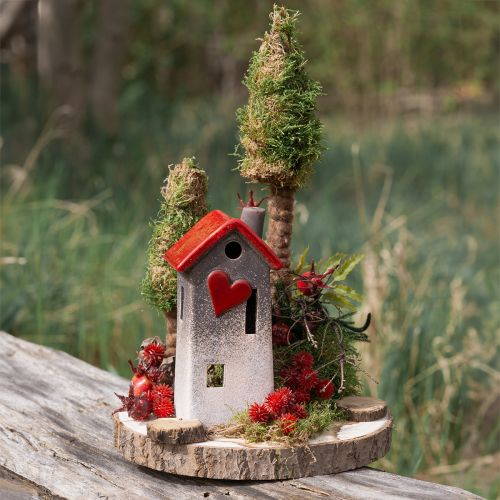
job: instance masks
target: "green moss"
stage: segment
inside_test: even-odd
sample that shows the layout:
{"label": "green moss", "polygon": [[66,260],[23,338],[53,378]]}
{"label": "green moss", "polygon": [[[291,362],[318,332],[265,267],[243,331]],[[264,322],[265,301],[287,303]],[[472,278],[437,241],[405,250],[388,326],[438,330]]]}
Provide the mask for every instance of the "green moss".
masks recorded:
{"label": "green moss", "polygon": [[312,164],[320,157],[321,149],[320,143],[322,126],[315,116],[316,100],[321,93],[321,85],[310,78],[304,69],[306,61],[304,53],[297,39],[297,21],[299,13],[275,5],[272,13],[270,30],[264,34],[259,50],[253,54],[244,82],[249,91],[249,103],[236,112],[240,128],[240,141],[245,153],[240,162],[241,174],[253,181],[272,184],[277,186],[295,188],[304,184],[310,175]]}
{"label": "green moss", "polygon": [[149,304],[163,311],[171,311],[176,307],[177,293],[177,283],[176,272],[163,258],[164,253],[188,231],[197,221],[207,213],[206,197],[208,180],[205,172],[197,167],[193,158],[184,158],[182,162],[170,170],[167,184],[162,190],[163,201],[157,219],[152,223],[153,229],[153,234],[148,247],[148,257],[146,273],[141,285],[141,293]]}
{"label": "green moss", "polygon": [[308,417],[297,421],[297,425],[294,431],[289,435],[284,435],[276,421],[265,423],[257,423],[252,421],[249,416],[248,410],[237,413],[228,424],[217,426],[212,429],[212,433],[216,436],[243,438],[249,442],[260,442],[269,441],[280,442],[290,446],[305,444],[313,436],[321,433],[326,430],[334,424],[346,420],[346,414],[337,408],[334,401],[313,401],[307,405]]}

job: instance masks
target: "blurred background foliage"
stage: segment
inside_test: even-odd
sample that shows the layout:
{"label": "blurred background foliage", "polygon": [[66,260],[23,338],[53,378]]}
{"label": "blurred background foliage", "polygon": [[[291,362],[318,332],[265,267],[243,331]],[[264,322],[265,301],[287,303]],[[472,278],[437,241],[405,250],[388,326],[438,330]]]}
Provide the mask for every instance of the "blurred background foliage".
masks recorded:
{"label": "blurred background foliage", "polygon": [[[288,0],[286,6],[302,10],[301,27],[311,75],[322,83],[325,93],[319,104],[327,149],[310,186],[298,193],[294,247],[296,256],[307,244],[316,260],[337,251],[366,253],[364,263],[356,278],[365,295],[365,311],[372,311],[371,343],[363,351],[366,391],[388,400],[396,421],[392,451],[380,464],[386,470],[461,486],[491,498],[498,497],[499,370],[498,365],[500,256],[499,247],[499,85],[500,3],[496,0],[312,0],[305,2]],[[210,177],[209,198],[212,207],[237,215],[235,193],[247,189],[237,172],[233,153],[237,138],[234,110],[247,99],[241,81],[251,53],[269,21],[270,1],[94,0],[0,0],[1,126],[1,328],[13,334],[65,350],[103,368],[128,375],[126,364],[143,338],[163,332],[162,318],[145,304],[139,292],[151,230],[148,224],[159,210],[160,190],[169,165],[193,154]]]}

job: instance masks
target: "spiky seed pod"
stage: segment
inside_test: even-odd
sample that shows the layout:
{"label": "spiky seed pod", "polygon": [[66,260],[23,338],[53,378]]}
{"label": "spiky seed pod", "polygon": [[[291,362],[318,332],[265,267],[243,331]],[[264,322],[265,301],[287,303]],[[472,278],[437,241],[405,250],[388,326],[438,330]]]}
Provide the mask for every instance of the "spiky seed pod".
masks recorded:
{"label": "spiky seed pod", "polygon": [[142,353],[142,357],[146,366],[149,367],[159,367],[163,359],[165,352],[165,345],[161,342],[152,342],[143,348]]}
{"label": "spiky seed pod", "polygon": [[153,388],[152,393],[153,411],[156,417],[160,418],[164,418],[173,416],[175,412],[174,405],[172,400],[173,394],[172,388],[168,386],[163,384],[159,384]]}
{"label": "spiky seed pod", "polygon": [[153,399],[156,398],[163,398],[172,399],[174,394],[174,393],[171,387],[165,384],[159,384],[154,387],[152,391],[152,395]]}
{"label": "spiky seed pod", "polygon": [[300,369],[304,369],[308,370],[312,369],[314,362],[314,358],[312,354],[306,351],[301,351],[293,356],[293,364]]}
{"label": "spiky seed pod", "polygon": [[296,403],[300,404],[309,402],[311,398],[310,391],[300,390],[294,391],[294,395]]}
{"label": "spiky seed pod", "polygon": [[294,397],[292,391],[287,387],[283,387],[271,393],[266,397],[264,405],[270,414],[274,417],[278,416],[284,413],[287,409],[290,404],[294,403]]}
{"label": "spiky seed pod", "polygon": [[249,92],[248,104],[237,111],[240,130],[240,142],[245,154],[239,164],[241,175],[253,181],[270,185],[271,195],[268,202],[269,222],[267,234],[268,243],[284,265],[283,270],[272,273],[274,282],[287,282],[291,259],[291,242],[295,191],[307,182],[312,170],[312,164],[321,157],[321,124],[315,116],[316,101],[321,92],[321,86],[307,75],[305,68],[306,59],[297,38],[297,28],[298,12],[274,5],[269,31],[264,34],[260,48],[253,55],[244,82]]}
{"label": "spiky seed pod", "polygon": [[298,378],[298,385],[301,390],[306,391],[311,391],[316,385],[318,381],[318,373],[314,370],[308,370],[306,369],[301,372]]}
{"label": "spiky seed pod", "polygon": [[279,427],[282,433],[286,436],[291,434],[296,428],[298,417],[292,413],[285,413],[279,417],[278,422]]}
{"label": "spiky seed pod", "polygon": [[324,399],[324,400],[328,399],[332,397],[334,391],[334,387],[332,383],[329,379],[319,379],[315,387],[315,391],[319,398]]}
{"label": "spiky seed pod", "polygon": [[160,418],[164,418],[173,417],[175,414],[175,409],[173,401],[168,399],[162,399],[158,400],[153,400],[153,412],[156,417]]}
{"label": "spiky seed pod", "polygon": [[252,421],[255,422],[265,423],[271,421],[271,415],[270,413],[264,404],[255,403],[250,406],[249,411],[249,416]]}
{"label": "spiky seed pod", "polygon": [[297,368],[293,367],[286,367],[280,370],[280,374],[284,381],[284,385],[292,389],[297,389],[298,385],[298,379],[300,372]]}
{"label": "spiky seed pod", "polygon": [[299,419],[304,419],[308,417],[308,412],[304,404],[294,404],[290,406],[290,413],[294,415]]}

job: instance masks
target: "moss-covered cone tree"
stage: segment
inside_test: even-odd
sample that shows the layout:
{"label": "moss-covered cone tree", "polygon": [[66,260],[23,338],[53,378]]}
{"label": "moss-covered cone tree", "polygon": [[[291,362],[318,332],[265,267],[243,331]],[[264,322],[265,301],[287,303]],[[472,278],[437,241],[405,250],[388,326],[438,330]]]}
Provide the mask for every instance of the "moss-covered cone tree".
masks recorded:
{"label": "moss-covered cone tree", "polygon": [[313,164],[320,156],[321,123],[315,116],[316,101],[321,92],[320,84],[312,80],[305,71],[305,61],[304,53],[297,39],[297,28],[298,12],[288,10],[283,7],[274,6],[269,31],[265,33],[259,50],[253,54],[244,82],[249,92],[248,104],[237,111],[240,130],[240,141],[245,153],[240,162],[240,174],[252,181],[268,184],[270,188],[270,197],[268,203],[269,219],[267,242],[283,262],[284,268],[276,278],[284,280],[291,263],[291,242],[295,191],[307,182],[311,174]]}
{"label": "moss-covered cone tree", "polygon": [[170,170],[166,186],[162,189],[161,193],[164,198],[157,218],[153,223],[153,234],[149,244],[146,274],[141,287],[141,291],[147,302],[162,311],[166,319],[167,333],[167,356],[175,356],[176,334],[177,273],[162,257],[167,250],[179,239],[202,217],[208,212],[206,198],[208,183],[206,173],[197,167],[193,158],[186,158]]}

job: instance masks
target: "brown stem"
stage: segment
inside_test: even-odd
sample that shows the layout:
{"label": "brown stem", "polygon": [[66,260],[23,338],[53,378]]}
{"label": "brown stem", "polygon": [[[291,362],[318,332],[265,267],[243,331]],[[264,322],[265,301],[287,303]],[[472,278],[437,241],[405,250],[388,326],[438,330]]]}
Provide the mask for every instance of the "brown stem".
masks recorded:
{"label": "brown stem", "polygon": [[283,263],[283,268],[278,271],[273,271],[271,274],[272,283],[283,282],[285,287],[289,284],[290,278],[289,272],[291,263],[291,243],[293,224],[295,191],[294,189],[271,186],[271,194],[268,201],[268,205],[269,221],[267,233],[267,242],[271,248]]}
{"label": "brown stem", "polygon": [[166,347],[165,357],[175,356],[176,348],[176,337],[177,315],[177,311],[175,307],[172,311],[163,311],[166,323],[167,334],[166,341]]}

